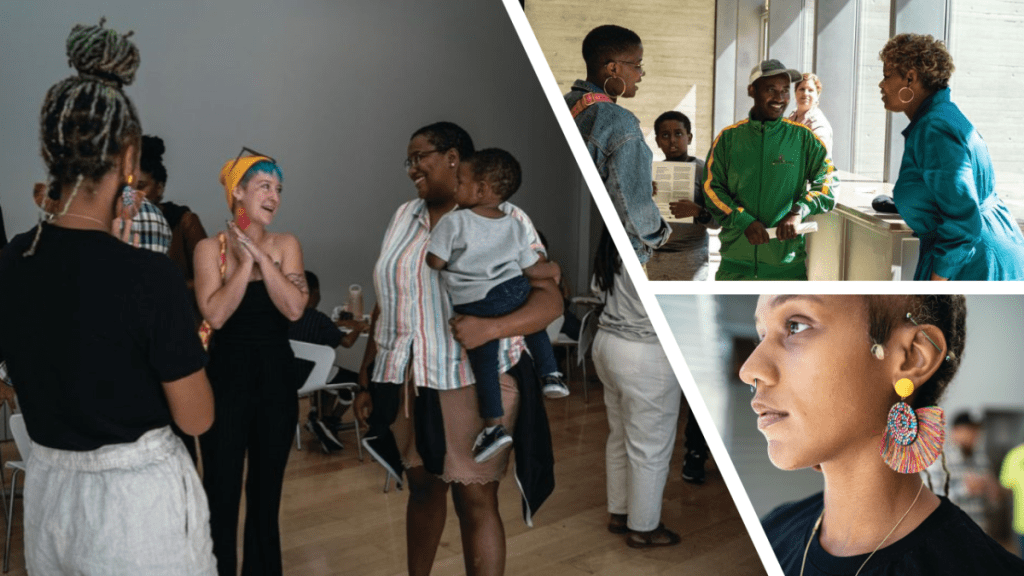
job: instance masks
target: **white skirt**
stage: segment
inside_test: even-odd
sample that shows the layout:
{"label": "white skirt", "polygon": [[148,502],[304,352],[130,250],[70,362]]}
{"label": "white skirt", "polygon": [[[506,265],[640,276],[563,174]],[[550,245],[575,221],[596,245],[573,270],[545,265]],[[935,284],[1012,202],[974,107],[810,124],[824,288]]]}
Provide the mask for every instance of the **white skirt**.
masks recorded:
{"label": "white skirt", "polygon": [[196,471],[182,442],[168,427],[150,430],[133,443],[115,444],[84,452],[52,449],[34,443],[27,466],[24,493],[25,555],[27,572],[32,575],[117,576],[173,576],[216,575],[216,562],[212,550],[207,499]]}

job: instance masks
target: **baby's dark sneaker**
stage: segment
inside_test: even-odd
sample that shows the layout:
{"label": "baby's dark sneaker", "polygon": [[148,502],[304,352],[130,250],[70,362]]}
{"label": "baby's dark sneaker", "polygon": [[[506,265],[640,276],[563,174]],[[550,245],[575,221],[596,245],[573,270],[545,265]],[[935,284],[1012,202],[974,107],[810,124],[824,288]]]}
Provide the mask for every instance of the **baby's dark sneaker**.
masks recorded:
{"label": "baby's dark sneaker", "polygon": [[499,424],[495,426],[487,428],[480,432],[476,439],[473,449],[474,459],[477,463],[485,462],[496,455],[502,450],[512,444],[512,437],[508,435],[504,426]]}
{"label": "baby's dark sneaker", "polygon": [[545,397],[551,399],[565,398],[571,393],[562,378],[561,373],[556,372],[551,374],[547,375],[542,378],[542,391]]}

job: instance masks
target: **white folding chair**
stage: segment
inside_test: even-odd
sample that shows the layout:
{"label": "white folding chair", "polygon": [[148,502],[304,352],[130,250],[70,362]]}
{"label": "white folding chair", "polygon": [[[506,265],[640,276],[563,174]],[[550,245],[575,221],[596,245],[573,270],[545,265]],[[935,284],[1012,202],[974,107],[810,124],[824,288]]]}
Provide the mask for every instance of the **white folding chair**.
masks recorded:
{"label": "white folding chair", "polygon": [[3,566],[3,572],[7,573],[9,569],[9,563],[14,505],[18,472],[25,472],[25,464],[28,460],[32,449],[32,444],[25,425],[23,417],[21,413],[10,416],[9,425],[17,448],[22,458],[18,461],[8,461],[5,466],[12,469],[11,490],[11,496],[8,504],[5,548]]}
{"label": "white folding chair", "polygon": [[[314,367],[304,384],[297,392],[298,397],[309,396],[318,391],[348,389],[354,392],[358,389],[358,384],[353,382],[337,383],[328,383],[334,364],[335,356],[335,349],[325,345],[319,345],[290,340],[290,344],[296,357],[314,362]],[[359,460],[363,461],[362,447],[358,422],[355,427],[357,448]],[[301,451],[300,426],[296,424],[296,448]]]}

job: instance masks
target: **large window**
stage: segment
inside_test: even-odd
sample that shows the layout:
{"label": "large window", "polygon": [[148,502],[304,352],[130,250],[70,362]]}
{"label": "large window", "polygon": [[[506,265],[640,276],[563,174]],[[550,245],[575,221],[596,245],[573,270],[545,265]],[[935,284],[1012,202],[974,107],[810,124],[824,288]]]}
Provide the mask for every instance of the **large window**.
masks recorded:
{"label": "large window", "polygon": [[951,10],[949,45],[956,69],[951,80],[952,98],[985,139],[994,164],[998,194],[1010,208],[1017,219],[1024,219],[1024,114],[1024,37],[1019,33],[1024,26],[1024,15],[1019,4],[997,0],[953,0]]}
{"label": "large window", "polygon": [[885,143],[887,116],[881,101],[878,84],[882,77],[882,64],[878,57],[879,52],[889,37],[891,9],[889,0],[861,0],[858,14],[857,47],[857,93],[854,126],[854,140],[852,172],[878,180],[884,179]]}

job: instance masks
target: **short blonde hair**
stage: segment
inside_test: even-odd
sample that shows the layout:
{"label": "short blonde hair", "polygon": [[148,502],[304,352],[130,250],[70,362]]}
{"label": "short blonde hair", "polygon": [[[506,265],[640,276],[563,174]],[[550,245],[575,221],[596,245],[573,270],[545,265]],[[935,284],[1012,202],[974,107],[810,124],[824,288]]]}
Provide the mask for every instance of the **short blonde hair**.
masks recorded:
{"label": "short blonde hair", "polygon": [[808,73],[803,73],[802,78],[795,83],[794,89],[804,82],[810,81],[814,84],[820,97],[822,90],[822,84],[819,77],[816,74],[807,72]]}
{"label": "short blonde hair", "polygon": [[899,74],[904,75],[912,69],[917,72],[924,87],[930,90],[938,90],[948,87],[950,78],[955,69],[951,56],[942,40],[937,40],[933,36],[908,33],[904,33],[891,38],[879,53],[879,58],[886,64],[893,66]]}

